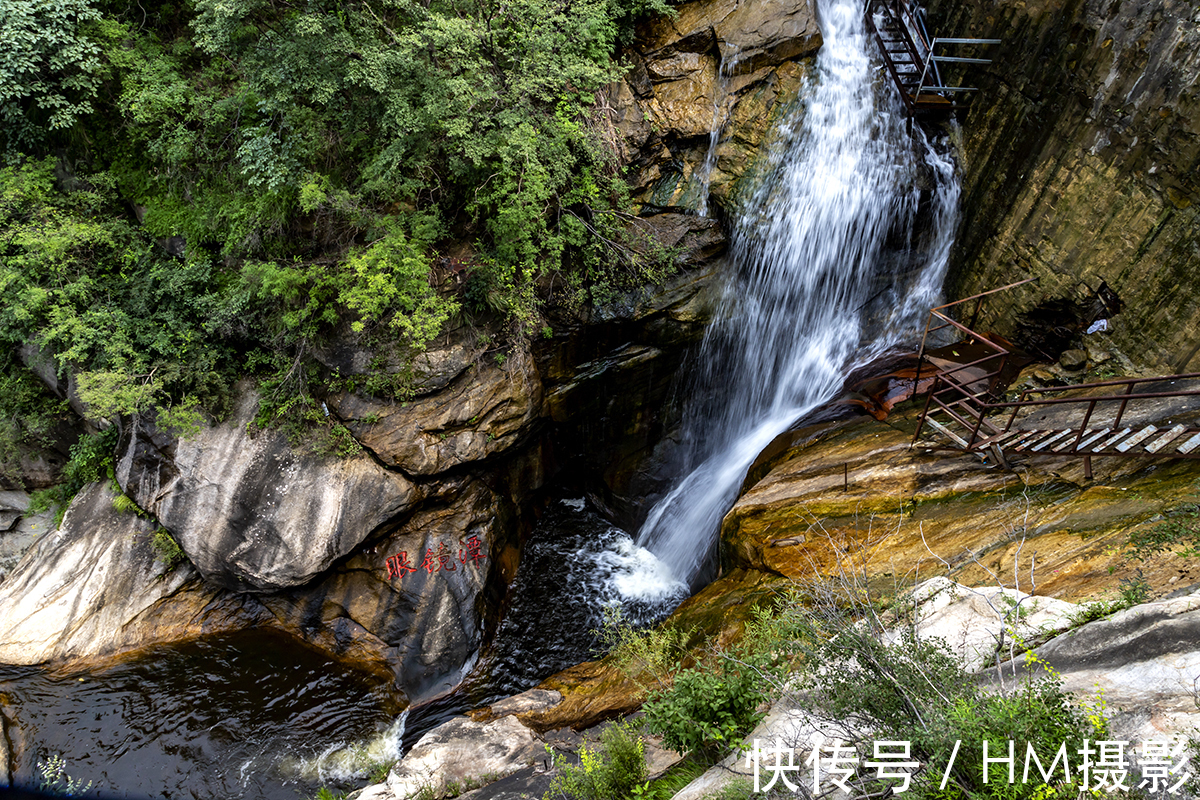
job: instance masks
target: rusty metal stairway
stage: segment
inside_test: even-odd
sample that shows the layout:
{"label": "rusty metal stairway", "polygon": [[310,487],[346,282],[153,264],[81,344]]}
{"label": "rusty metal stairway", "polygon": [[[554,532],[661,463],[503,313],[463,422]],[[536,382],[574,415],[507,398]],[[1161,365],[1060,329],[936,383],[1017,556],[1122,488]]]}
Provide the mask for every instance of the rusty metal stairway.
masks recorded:
{"label": "rusty metal stairway", "polygon": [[[950,308],[975,299],[978,307],[987,296],[1030,282],[1024,281],[931,309],[917,365],[939,370],[929,391],[913,440],[915,446],[927,427],[941,439],[925,443],[926,448],[964,451],[1003,464],[1008,453],[1030,456],[1075,456],[1084,458],[1086,476],[1090,477],[1092,456],[1160,458],[1200,458],[1200,373],[1147,378],[1132,378],[1026,390],[1013,402],[999,397],[1020,356],[1004,340],[979,334],[948,316]],[[926,352],[930,333],[953,327],[963,337],[957,344]],[[953,360],[966,352],[968,361]]]}
{"label": "rusty metal stairway", "polygon": [[866,0],[864,11],[867,28],[877,43],[884,65],[899,91],[909,117],[947,115],[962,105],[952,97],[960,93],[972,93],[978,90],[973,87],[943,85],[939,63],[990,64],[992,59],[943,55],[937,55],[938,48],[950,45],[991,45],[1000,43],[999,39],[935,38],[929,36],[920,16],[914,13],[912,5],[906,0]]}

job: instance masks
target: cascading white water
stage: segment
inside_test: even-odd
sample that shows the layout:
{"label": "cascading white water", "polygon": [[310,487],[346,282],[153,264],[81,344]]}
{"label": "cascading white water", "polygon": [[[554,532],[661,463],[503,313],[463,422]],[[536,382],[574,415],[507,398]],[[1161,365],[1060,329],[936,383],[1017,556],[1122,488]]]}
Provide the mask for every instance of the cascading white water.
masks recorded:
{"label": "cascading white water", "polygon": [[[918,129],[915,138],[906,133],[904,115],[891,85],[877,86],[859,0],[821,0],[819,12],[824,44],[817,60],[815,84],[804,103],[784,125],[770,174],[737,219],[731,245],[728,284],[700,354],[694,395],[701,397],[684,412],[685,476],[651,512],[637,540],[669,566],[679,580],[694,581],[711,552],[721,519],[733,502],[750,463],[774,437],[838,391],[849,367],[891,348],[907,335],[939,293],[954,225],[958,188],[952,163],[928,145]],[[920,175],[937,177],[931,208],[921,209]],[[925,221],[930,228],[922,235],[917,220]]]}
{"label": "cascading white water", "polygon": [[717,84],[714,91],[713,110],[713,118],[710,131],[708,148],[698,175],[698,185],[699,197],[696,213],[703,216],[708,215],[709,190],[713,172],[717,164],[717,152],[729,114],[730,99],[728,95],[728,86],[740,59],[740,52],[734,47],[722,48]]}

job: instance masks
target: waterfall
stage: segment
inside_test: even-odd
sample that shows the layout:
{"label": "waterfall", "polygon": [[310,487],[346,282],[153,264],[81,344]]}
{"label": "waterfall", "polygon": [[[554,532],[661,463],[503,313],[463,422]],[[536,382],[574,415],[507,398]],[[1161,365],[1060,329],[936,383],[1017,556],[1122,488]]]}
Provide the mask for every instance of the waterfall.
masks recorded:
{"label": "waterfall", "polygon": [[[825,44],[817,57],[815,83],[804,102],[784,122],[766,179],[744,205],[734,223],[725,289],[695,365],[681,444],[684,477],[650,512],[637,541],[668,565],[677,578],[695,584],[713,549],[721,520],[734,501],[749,465],[769,442],[807,412],[836,395],[848,369],[912,337],[917,323],[940,290],[955,220],[958,189],[951,160],[926,142],[920,130],[908,136],[902,108],[890,85],[877,85],[859,0],[821,0],[818,12]],[[921,180],[936,177],[922,204]]]}
{"label": "waterfall", "polygon": [[699,196],[696,213],[702,216],[708,216],[709,191],[713,172],[716,167],[718,149],[729,114],[731,105],[728,93],[729,84],[740,59],[740,52],[736,47],[730,46],[721,50],[721,62],[719,66],[713,101],[713,118],[710,131],[708,148],[698,176]]}

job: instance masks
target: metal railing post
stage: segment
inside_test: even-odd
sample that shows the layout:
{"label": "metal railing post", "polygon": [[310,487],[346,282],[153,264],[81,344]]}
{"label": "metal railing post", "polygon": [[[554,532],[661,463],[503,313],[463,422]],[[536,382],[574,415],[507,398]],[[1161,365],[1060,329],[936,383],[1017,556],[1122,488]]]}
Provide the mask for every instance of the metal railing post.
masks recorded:
{"label": "metal railing post", "polygon": [[[1122,399],[1119,410],[1113,425],[1114,430],[1119,429],[1121,420],[1126,409],[1128,401],[1128,396],[1124,399]],[[1133,387],[1137,381],[1132,381],[1127,386],[1126,395],[1132,394]]]}
{"label": "metal railing post", "polygon": [[910,447],[916,444],[923,427],[928,411],[931,402],[937,389],[941,379],[941,375],[935,375],[934,382],[927,396],[926,402],[920,415],[918,425]]}
{"label": "metal railing post", "polygon": [[1074,442],[1071,447],[1072,452],[1076,452],[1080,441],[1081,441],[1087,429],[1088,424],[1098,401],[1093,399],[1089,404],[1089,406]]}

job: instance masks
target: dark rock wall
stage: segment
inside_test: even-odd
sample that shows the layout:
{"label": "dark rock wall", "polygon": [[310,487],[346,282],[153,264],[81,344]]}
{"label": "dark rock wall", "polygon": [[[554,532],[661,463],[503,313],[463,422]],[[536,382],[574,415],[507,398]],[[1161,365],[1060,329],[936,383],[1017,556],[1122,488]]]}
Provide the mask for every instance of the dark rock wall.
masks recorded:
{"label": "dark rock wall", "polygon": [[968,71],[963,82],[981,89],[962,121],[961,155],[964,177],[962,220],[947,296],[961,297],[1036,275],[1040,282],[994,301],[980,326],[1011,328],[1017,313],[1045,299],[1070,296],[1081,282],[1094,287],[1106,280],[1127,305],[1114,321],[1113,342],[1131,358],[1154,369],[1200,370],[1200,281],[1200,224],[1196,205],[1200,197],[1200,8],[1188,0],[1040,0],[1016,3],[991,0],[929,0],[932,35],[1004,39],[990,54],[995,63]]}

